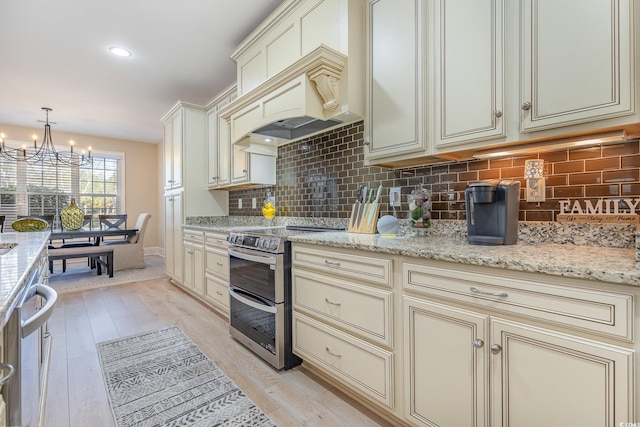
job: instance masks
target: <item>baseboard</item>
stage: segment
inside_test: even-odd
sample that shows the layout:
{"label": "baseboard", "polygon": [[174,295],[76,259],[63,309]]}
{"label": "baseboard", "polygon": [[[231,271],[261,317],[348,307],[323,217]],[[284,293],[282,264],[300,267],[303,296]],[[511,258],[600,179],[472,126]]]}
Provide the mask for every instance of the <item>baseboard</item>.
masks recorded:
{"label": "baseboard", "polygon": [[144,247],[144,254],[147,255],[155,255],[160,256],[164,258],[164,248],[155,246],[157,247]]}

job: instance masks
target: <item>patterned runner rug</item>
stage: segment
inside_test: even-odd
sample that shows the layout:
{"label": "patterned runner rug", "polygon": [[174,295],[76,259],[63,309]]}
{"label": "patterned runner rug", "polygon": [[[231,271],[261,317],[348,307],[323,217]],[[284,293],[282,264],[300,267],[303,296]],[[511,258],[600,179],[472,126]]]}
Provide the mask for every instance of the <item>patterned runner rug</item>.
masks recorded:
{"label": "patterned runner rug", "polygon": [[114,418],[118,427],[133,426],[195,426],[199,427],[224,426],[276,426],[273,422],[190,340],[177,325],[167,328],[97,344],[103,373]]}

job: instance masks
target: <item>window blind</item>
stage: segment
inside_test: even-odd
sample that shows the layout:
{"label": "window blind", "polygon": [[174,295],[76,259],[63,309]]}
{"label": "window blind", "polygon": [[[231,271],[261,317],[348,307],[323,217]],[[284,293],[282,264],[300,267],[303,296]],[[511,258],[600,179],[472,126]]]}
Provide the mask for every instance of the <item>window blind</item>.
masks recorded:
{"label": "window blind", "polygon": [[[94,154],[93,161],[88,165],[79,167],[60,164],[55,166],[17,162],[0,157],[0,215],[6,215],[5,226],[8,226],[20,216],[53,216],[58,219],[60,211],[70,205],[72,199],[75,199],[77,206],[83,210],[85,214],[92,214],[97,219],[97,214],[121,214],[122,176],[122,155],[99,156]],[[54,225],[58,224],[54,219]]]}

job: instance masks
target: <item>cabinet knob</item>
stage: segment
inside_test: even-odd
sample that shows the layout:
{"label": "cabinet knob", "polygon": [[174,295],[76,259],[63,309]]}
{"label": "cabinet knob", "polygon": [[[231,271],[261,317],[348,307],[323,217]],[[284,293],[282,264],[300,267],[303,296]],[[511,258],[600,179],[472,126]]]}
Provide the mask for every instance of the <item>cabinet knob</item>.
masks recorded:
{"label": "cabinet knob", "polygon": [[502,117],[503,114],[502,111],[498,110],[494,110],[493,115],[498,118],[501,117]]}
{"label": "cabinet knob", "polygon": [[247,173],[248,172],[247,169],[243,169],[242,171],[243,173]]}
{"label": "cabinet knob", "polygon": [[527,111],[531,109],[532,105],[531,102],[527,101],[528,102],[524,102],[521,106],[522,110],[523,110]]}
{"label": "cabinet knob", "polygon": [[363,141],[363,144],[368,146],[369,144],[370,146],[370,141],[366,139]]}
{"label": "cabinet knob", "polygon": [[193,254],[195,252],[191,251],[186,252],[189,254]]}
{"label": "cabinet knob", "polygon": [[211,181],[212,180],[214,181],[218,179],[218,177],[211,177]]}
{"label": "cabinet knob", "polygon": [[502,348],[499,344],[493,344],[492,346],[491,344],[490,350],[492,354],[497,354],[501,352]]}
{"label": "cabinet knob", "polygon": [[472,345],[476,348],[482,348],[484,345],[484,341],[481,339],[476,339],[472,341]]}

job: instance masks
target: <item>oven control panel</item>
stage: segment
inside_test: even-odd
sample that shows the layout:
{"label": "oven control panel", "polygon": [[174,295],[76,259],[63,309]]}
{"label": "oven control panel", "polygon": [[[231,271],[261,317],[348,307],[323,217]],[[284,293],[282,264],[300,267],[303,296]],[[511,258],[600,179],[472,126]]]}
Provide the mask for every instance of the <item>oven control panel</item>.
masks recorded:
{"label": "oven control panel", "polygon": [[280,237],[272,236],[261,236],[242,233],[232,233],[228,233],[227,240],[231,245],[253,249],[264,250],[262,251],[277,253],[280,248],[282,239]]}

